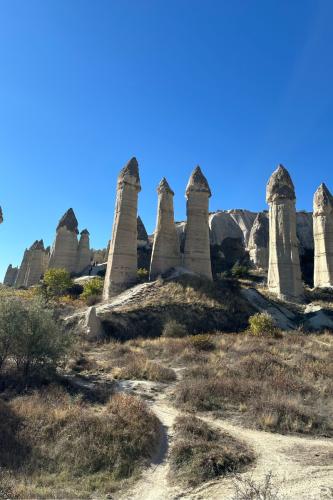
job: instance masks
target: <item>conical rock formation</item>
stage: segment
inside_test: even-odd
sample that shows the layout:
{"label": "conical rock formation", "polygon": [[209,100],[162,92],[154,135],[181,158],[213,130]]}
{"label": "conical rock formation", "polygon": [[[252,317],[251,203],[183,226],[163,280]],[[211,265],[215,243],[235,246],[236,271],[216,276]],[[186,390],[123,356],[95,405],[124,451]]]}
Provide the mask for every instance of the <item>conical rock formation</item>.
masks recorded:
{"label": "conical rock formation", "polygon": [[180,266],[181,262],[179,241],[174,220],[174,215],[173,198],[174,194],[165,178],[163,178],[160,183],[157,189],[158,195],[157,221],[154,236],[154,240],[151,259],[150,272],[150,279],[153,279],[171,269],[175,267]]}
{"label": "conical rock formation", "polygon": [[138,193],[141,189],[140,182],[138,164],[136,158],[132,158],[121,171],[118,177],[115,212],[113,228],[104,286],[103,297],[105,301],[136,282],[137,276],[137,215]]}
{"label": "conical rock formation", "polygon": [[61,268],[65,269],[70,273],[74,273],[77,267],[77,263],[78,241],[77,237],[78,233],[78,223],[76,217],[72,208],[70,208],[63,216],[60,220],[57,227],[55,240],[51,249],[49,268]]}
{"label": "conical rock formation", "polygon": [[212,278],[210,251],[209,220],[209,211],[208,206],[211,193],[208,183],[199,166],[197,166],[191,175],[186,189],[187,207],[187,221],[184,254],[184,266],[189,270],[195,273],[211,280]]}
{"label": "conical rock formation", "polygon": [[294,186],[287,170],[280,164],[270,178],[267,185],[266,196],[266,200],[269,205],[269,254],[268,287],[270,291],[282,299],[297,301],[301,299],[303,293],[296,228],[295,193]]}
{"label": "conical rock formation", "polygon": [[313,219],[314,241],[314,286],[322,288],[329,287],[333,287],[333,197],[325,184],[321,184],[314,195],[313,206]]}
{"label": "conical rock formation", "polygon": [[251,229],[248,246],[249,250],[250,258],[252,262],[257,268],[266,270],[268,269],[269,251],[269,221],[267,213],[259,212],[257,215],[255,220]]}

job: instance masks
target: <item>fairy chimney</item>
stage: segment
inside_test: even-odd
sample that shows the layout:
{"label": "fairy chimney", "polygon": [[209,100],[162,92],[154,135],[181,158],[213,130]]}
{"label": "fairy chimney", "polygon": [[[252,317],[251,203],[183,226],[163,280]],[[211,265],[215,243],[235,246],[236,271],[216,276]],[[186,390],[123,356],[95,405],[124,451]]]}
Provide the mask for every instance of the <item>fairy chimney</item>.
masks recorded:
{"label": "fairy chimney", "polygon": [[313,203],[313,222],[314,244],[314,286],[321,288],[333,287],[333,197],[325,184],[321,184],[315,193]]}
{"label": "fairy chimney", "polygon": [[61,218],[57,227],[55,240],[51,249],[49,264],[49,268],[60,268],[65,269],[70,273],[76,272],[78,245],[78,222],[72,208],[70,208]]}

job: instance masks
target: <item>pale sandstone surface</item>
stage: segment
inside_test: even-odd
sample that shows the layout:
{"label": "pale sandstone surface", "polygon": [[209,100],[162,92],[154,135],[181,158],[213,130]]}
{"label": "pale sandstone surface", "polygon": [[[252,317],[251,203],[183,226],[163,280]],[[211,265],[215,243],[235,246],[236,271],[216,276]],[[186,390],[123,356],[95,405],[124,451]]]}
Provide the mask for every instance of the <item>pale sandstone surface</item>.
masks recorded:
{"label": "pale sandstone surface", "polygon": [[81,273],[89,268],[91,260],[90,244],[89,237],[89,231],[85,228],[80,234],[80,238],[78,246],[77,254],[77,258],[76,273],[80,274]]}
{"label": "pale sandstone surface", "polygon": [[108,258],[103,295],[104,300],[108,300],[112,296],[117,294],[135,282],[137,278],[137,216],[138,194],[141,189],[140,182],[138,164],[136,158],[132,158],[121,171],[118,177],[114,220],[112,236]]}
{"label": "pale sandstone surface", "polygon": [[208,183],[198,165],[191,174],[186,190],[187,206],[187,220],[185,241],[184,254],[184,267],[197,274],[211,280],[212,276],[210,252],[209,217],[209,200],[211,193]]}
{"label": "pale sandstone surface", "polygon": [[266,194],[266,200],[269,205],[269,257],[268,280],[268,287],[270,291],[282,299],[289,300],[300,300],[303,294],[296,227],[295,195],[294,186],[287,170],[280,164],[270,178],[267,185]]}
{"label": "pale sandstone surface", "polygon": [[249,238],[248,247],[251,261],[257,268],[266,270],[268,268],[269,252],[269,220],[266,212],[259,212],[256,217],[251,230]]}
{"label": "pale sandstone surface", "polygon": [[322,288],[329,287],[333,287],[333,197],[325,184],[321,184],[314,195],[313,206],[313,221],[314,243],[315,254],[314,255],[314,286]]}
{"label": "pale sandstone surface", "polygon": [[51,249],[51,252],[49,264],[49,268],[60,268],[65,269],[70,273],[75,273],[77,266],[78,238],[77,239],[78,231],[78,223],[76,217],[72,208],[70,208],[61,219],[57,227],[55,240]]}
{"label": "pale sandstone surface", "polygon": [[171,269],[181,265],[180,245],[174,220],[174,215],[173,198],[174,194],[165,178],[163,178],[159,185],[157,190],[158,194],[158,201],[157,218],[151,259],[150,274],[150,278],[153,279],[157,276],[162,274]]}
{"label": "pale sandstone surface", "polygon": [[7,269],[4,277],[3,284],[7,286],[14,286],[17,276],[19,269],[18,267],[12,267],[12,265],[10,264]]}

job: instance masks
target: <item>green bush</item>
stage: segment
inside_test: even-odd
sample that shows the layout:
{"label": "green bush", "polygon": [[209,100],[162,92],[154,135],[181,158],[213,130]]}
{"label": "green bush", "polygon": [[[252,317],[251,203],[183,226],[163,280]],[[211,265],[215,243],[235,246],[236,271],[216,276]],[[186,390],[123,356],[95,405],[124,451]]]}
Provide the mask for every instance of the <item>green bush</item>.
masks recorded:
{"label": "green bush", "polygon": [[209,335],[205,334],[198,334],[200,335],[191,336],[189,339],[190,346],[199,351],[209,351],[214,349],[215,348],[215,344],[214,343],[211,339]]}
{"label": "green bush", "polygon": [[81,295],[82,298],[87,301],[90,305],[94,305],[90,302],[97,303],[101,296],[103,291],[104,281],[101,277],[96,277],[92,279],[83,284],[83,291]]}
{"label": "green bush", "polygon": [[180,323],[179,323],[175,320],[169,320],[169,321],[165,323],[162,333],[163,337],[171,337],[176,338],[183,337],[187,336],[187,331],[184,325]]}
{"label": "green bush", "polygon": [[67,294],[68,290],[72,287],[73,283],[70,277],[70,273],[64,269],[55,269],[51,268],[46,271],[42,283],[42,289],[47,298],[54,298],[62,296]]}
{"label": "green bush", "polygon": [[147,269],[143,268],[139,268],[137,271],[137,277],[139,282],[142,283],[147,282],[149,279],[149,273]]}
{"label": "green bush", "polygon": [[246,266],[238,264],[240,263],[235,263],[231,270],[231,275],[236,278],[240,278],[245,277],[248,275],[249,268]]}
{"label": "green bush", "polygon": [[19,374],[27,377],[33,374],[41,374],[47,371],[54,371],[64,358],[70,343],[70,336],[55,319],[53,311],[47,308],[44,302],[37,300],[27,303],[14,298],[8,298],[0,302],[0,368],[3,368],[6,360],[10,359],[14,360]]}
{"label": "green bush", "polygon": [[282,336],[272,316],[266,312],[262,313],[257,313],[253,315],[249,318],[249,329],[250,333],[254,336],[268,336],[278,338]]}

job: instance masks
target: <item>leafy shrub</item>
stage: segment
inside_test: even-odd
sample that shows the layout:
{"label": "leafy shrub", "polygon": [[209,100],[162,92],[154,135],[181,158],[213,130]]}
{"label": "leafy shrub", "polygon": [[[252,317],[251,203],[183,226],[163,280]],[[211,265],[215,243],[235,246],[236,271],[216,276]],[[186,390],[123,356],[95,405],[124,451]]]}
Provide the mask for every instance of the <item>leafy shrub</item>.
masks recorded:
{"label": "leafy shrub", "polygon": [[255,336],[265,336],[278,338],[282,336],[272,316],[266,312],[261,313],[257,313],[251,316],[249,320],[250,333]]}
{"label": "leafy shrub", "polygon": [[101,296],[103,291],[104,281],[101,277],[96,277],[92,279],[83,284],[83,292],[81,296],[83,299],[90,302],[89,305],[94,305],[94,303],[98,302]]}
{"label": "leafy shrub", "polygon": [[69,272],[64,269],[55,269],[51,268],[45,272],[42,284],[42,288],[47,298],[54,298],[59,297],[66,294],[73,284]]}
{"label": "leafy shrub", "polygon": [[11,358],[15,361],[18,372],[26,377],[34,373],[40,373],[51,370],[54,370],[63,358],[69,346],[69,335],[64,331],[62,327],[54,318],[53,311],[45,307],[44,303],[38,300],[26,303],[14,298],[9,298],[0,302],[0,359],[2,367],[7,359]]}
{"label": "leafy shrub", "polygon": [[215,348],[215,344],[214,343],[211,339],[209,335],[205,334],[200,334],[193,336],[189,337],[189,342],[190,346],[199,351],[209,351],[214,349]]}
{"label": "leafy shrub", "polygon": [[184,325],[180,323],[179,323],[175,320],[169,320],[169,321],[165,323],[162,333],[163,337],[172,337],[176,338],[183,337],[187,336],[187,331]]}
{"label": "leafy shrub", "polygon": [[235,263],[231,270],[231,275],[236,278],[240,278],[245,277],[249,274],[248,273],[249,270],[247,266],[241,265],[239,263]]}
{"label": "leafy shrub", "polygon": [[147,269],[143,268],[139,268],[137,271],[137,277],[139,282],[142,283],[147,282],[149,278],[149,273]]}

